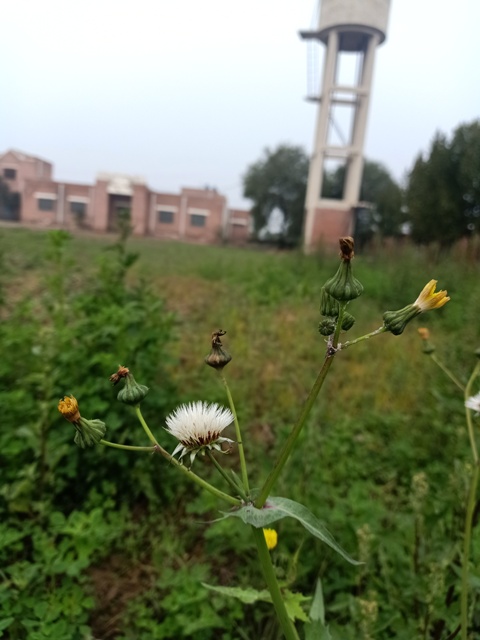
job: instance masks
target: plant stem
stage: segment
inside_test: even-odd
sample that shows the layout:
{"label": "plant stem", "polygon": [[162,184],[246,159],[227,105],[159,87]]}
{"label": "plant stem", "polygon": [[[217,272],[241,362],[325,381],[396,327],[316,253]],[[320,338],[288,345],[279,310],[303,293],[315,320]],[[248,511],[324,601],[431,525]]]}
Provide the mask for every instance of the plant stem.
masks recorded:
{"label": "plant stem", "polygon": [[[468,636],[468,604],[469,582],[469,561],[472,529],[473,515],[475,508],[477,489],[480,471],[478,454],[473,427],[470,408],[465,407],[467,426],[471,448],[474,461],[474,468],[469,489],[465,521],[464,543],[462,565],[461,602],[461,636],[462,640],[467,640]],[[480,371],[480,362],[478,362],[470,377],[465,388],[464,395],[466,401],[470,396],[473,383]]]}
{"label": "plant stem", "polygon": [[431,353],[430,356],[437,366],[449,377],[452,382],[464,392],[465,391],[465,387],[447,367],[438,359],[434,353]]}
{"label": "plant stem", "polygon": [[165,450],[156,440],[143,417],[139,404],[135,408],[137,416],[154,447],[147,449],[149,450],[153,449],[159,453],[178,469],[189,477],[200,486],[212,494],[226,501],[235,506],[241,505],[241,501],[218,489],[191,471]]}
{"label": "plant stem", "polygon": [[115,443],[101,439],[99,443],[106,446],[118,449],[133,451],[154,452],[156,450],[155,446],[146,447],[138,446],[123,445],[118,443]]}
{"label": "plant stem", "polygon": [[155,447],[155,451],[159,453],[178,469],[180,471],[186,475],[193,481],[213,495],[220,498],[234,506],[239,506],[243,503],[238,499],[223,492],[204,480],[182,464],[162,447],[158,443]]}
{"label": "plant stem", "polygon": [[376,331],[371,332],[353,340],[342,343],[341,348],[345,349],[353,345],[381,334],[387,331],[386,327],[382,325],[382,326],[375,330]]}
{"label": "plant stem", "polygon": [[286,640],[300,640],[293,623],[288,616],[280,589],[271,560],[270,554],[265,539],[263,529],[252,527],[258,554],[263,574],[274,605],[278,620]]}
{"label": "plant stem", "polygon": [[302,408],[298,418],[293,428],[283,446],[279,456],[265,482],[254,504],[258,509],[263,507],[273,487],[290,456],[300,433],[310,412],[327,375],[329,369],[333,362],[341,329],[341,322],[346,305],[344,303],[340,305],[340,309],[336,327],[331,344],[328,348],[323,364],[311,390]]}
{"label": "plant stem", "polygon": [[[472,421],[471,416],[471,410],[466,407],[466,416],[467,426],[474,463],[478,465],[478,455],[474,433]],[[480,360],[475,367],[469,379],[465,388],[464,395],[465,400],[466,402],[471,395],[471,390],[473,383],[475,379],[478,375],[480,371]]]}
{"label": "plant stem", "polygon": [[468,636],[468,608],[469,576],[469,562],[472,528],[473,514],[475,509],[476,497],[480,468],[479,464],[477,459],[473,472],[469,489],[465,525],[462,574],[461,593],[461,636],[462,640],[467,640]]}
{"label": "plant stem", "polygon": [[155,446],[159,446],[158,443],[150,429],[145,421],[141,412],[140,405],[136,405],[135,407],[135,411],[137,416],[149,439],[152,443]]}
{"label": "plant stem", "polygon": [[220,377],[225,387],[231,411],[234,417],[234,421],[241,468],[242,480],[245,492],[248,496],[250,493],[246,462],[242,438],[240,426],[238,420],[236,411],[232,396],[225,376],[222,371],[219,371]]}
{"label": "plant stem", "polygon": [[206,450],[207,455],[214,465],[219,472],[229,485],[233,488],[235,492],[239,494],[246,503],[249,500],[243,491],[225,471],[209,449]]}

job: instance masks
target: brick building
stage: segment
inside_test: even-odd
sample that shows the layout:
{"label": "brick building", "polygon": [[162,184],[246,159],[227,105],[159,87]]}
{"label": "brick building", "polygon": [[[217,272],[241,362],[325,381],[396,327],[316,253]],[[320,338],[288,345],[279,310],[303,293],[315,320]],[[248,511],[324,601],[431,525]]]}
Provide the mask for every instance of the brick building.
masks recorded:
{"label": "brick building", "polygon": [[228,208],[227,199],[215,189],[208,188],[202,189],[183,188],[179,194],[152,191],[142,178],[123,174],[99,173],[94,185],[58,182],[53,179],[53,164],[15,150],[10,150],[0,155],[0,178],[8,185],[10,193],[15,195],[11,204],[0,207],[0,217],[31,226],[73,229],[83,228],[101,232],[114,231],[119,211],[129,211],[134,234],[205,243],[214,243],[224,240],[242,244],[249,239],[251,227],[249,211]]}

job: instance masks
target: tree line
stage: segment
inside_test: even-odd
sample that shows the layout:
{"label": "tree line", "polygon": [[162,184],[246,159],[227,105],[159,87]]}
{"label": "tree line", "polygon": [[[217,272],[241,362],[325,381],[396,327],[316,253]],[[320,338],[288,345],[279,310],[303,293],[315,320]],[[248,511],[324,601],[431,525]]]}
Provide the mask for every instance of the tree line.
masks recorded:
{"label": "tree line", "polygon": [[[383,164],[369,160],[365,160],[360,197],[363,214],[360,231],[366,241],[375,234],[384,237],[397,237],[407,234],[417,243],[435,242],[446,248],[461,238],[480,232],[480,120],[457,126],[450,138],[440,132],[436,133],[427,152],[419,154],[402,185],[398,184]],[[284,144],[272,150],[266,147],[261,158],[248,167],[243,178],[243,196],[253,201],[252,214],[256,238],[275,239],[292,245],[301,241],[308,173],[309,159],[303,147]],[[345,168],[340,166],[334,170],[326,172],[323,177],[322,197],[342,198]],[[277,212],[277,224],[273,229],[270,224],[273,212]]]}

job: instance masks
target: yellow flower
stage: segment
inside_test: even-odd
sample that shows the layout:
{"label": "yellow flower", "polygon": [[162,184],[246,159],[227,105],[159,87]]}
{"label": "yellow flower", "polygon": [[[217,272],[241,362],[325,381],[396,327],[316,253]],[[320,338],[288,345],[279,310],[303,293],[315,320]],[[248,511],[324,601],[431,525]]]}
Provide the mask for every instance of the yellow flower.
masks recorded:
{"label": "yellow flower", "polygon": [[435,292],[435,288],[438,281],[432,280],[427,283],[414,303],[414,306],[418,308],[423,312],[434,309],[440,308],[446,304],[450,299],[447,295],[447,291],[443,291]]}
{"label": "yellow flower", "polygon": [[272,550],[276,547],[278,538],[278,535],[276,531],[272,529],[268,529],[264,528],[263,530],[268,549]]}
{"label": "yellow flower", "polygon": [[65,395],[64,399],[59,401],[58,406],[58,411],[62,414],[64,418],[71,422],[77,422],[80,418],[80,414],[77,400],[72,396],[66,397]]}

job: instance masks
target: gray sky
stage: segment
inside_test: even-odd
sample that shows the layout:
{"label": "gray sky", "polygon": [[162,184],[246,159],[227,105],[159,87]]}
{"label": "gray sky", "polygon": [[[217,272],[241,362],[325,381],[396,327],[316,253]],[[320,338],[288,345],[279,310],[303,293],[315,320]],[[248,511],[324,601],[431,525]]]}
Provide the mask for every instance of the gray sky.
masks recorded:
{"label": "gray sky", "polygon": [[[54,162],[55,179],[92,183],[98,171],[116,171],[144,176],[153,189],[176,192],[183,186],[214,186],[227,195],[231,206],[249,206],[242,198],[242,176],[248,165],[259,158],[263,149],[284,142],[302,145],[310,154],[313,142],[316,106],[303,100],[307,92],[307,44],[298,38],[298,29],[310,28],[318,0],[37,0],[16,0],[2,4],[0,48],[0,153],[12,147]],[[387,41],[378,49],[366,144],[366,156],[384,163],[398,180],[404,176],[419,151],[426,150],[436,129],[449,134],[458,124],[480,117],[480,2],[476,0],[392,0]]]}

